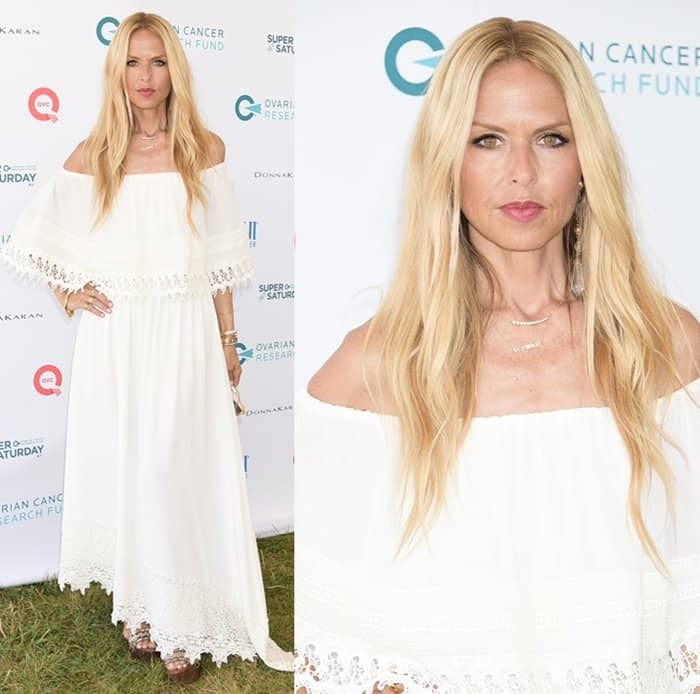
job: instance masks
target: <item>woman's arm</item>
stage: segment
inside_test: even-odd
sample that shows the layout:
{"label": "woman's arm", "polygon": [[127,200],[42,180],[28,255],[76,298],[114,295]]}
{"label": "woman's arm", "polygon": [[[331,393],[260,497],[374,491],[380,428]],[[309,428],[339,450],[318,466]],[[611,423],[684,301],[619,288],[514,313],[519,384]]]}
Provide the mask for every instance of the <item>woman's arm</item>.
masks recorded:
{"label": "woman's arm", "polygon": [[235,321],[232,290],[228,289],[218,294],[213,298],[219,327],[219,331],[222,339],[227,368],[230,382],[235,386],[239,385],[242,368],[239,361],[237,350],[235,345],[238,341],[237,334],[233,333],[235,330]]}
{"label": "woman's arm", "polygon": [[235,323],[232,290],[228,289],[223,292],[217,294],[214,298],[215,309],[219,326],[220,332],[226,331],[235,330]]}

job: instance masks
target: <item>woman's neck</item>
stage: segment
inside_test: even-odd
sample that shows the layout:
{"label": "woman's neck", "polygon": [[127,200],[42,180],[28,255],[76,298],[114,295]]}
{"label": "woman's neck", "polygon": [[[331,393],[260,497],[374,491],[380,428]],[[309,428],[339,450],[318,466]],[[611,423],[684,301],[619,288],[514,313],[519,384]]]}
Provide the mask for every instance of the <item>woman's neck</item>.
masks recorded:
{"label": "woman's neck", "polygon": [[489,285],[485,278],[481,278],[479,282],[480,295],[484,306],[493,311],[502,311],[523,316],[533,316],[544,312],[553,305],[563,302],[570,298],[568,287],[568,275],[560,236],[542,248],[529,251],[510,251],[493,246],[486,249],[481,248],[477,249],[487,260],[496,278],[493,297],[491,296]]}
{"label": "woman's neck", "polygon": [[134,133],[152,135],[167,128],[167,116],[164,104],[157,108],[144,110],[132,108],[134,127],[133,129]]}

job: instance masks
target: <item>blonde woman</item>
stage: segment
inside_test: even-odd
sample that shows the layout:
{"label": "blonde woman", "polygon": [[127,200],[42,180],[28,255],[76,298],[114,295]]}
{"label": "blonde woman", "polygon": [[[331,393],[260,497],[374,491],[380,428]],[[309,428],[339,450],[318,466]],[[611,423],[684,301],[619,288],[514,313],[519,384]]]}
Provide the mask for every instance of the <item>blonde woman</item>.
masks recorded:
{"label": "blonde woman", "polygon": [[540,23],[497,18],[462,33],[441,60],[426,95],[413,142],[405,201],[405,238],[395,277],[374,319],[351,333],[298,397],[296,441],[296,602],[297,688],[299,692],[584,693],[700,693],[700,327],[694,317],[660,293],[645,268],[629,218],[621,155],[591,75],[570,42]]}
{"label": "blonde woman", "polygon": [[251,659],[257,654],[271,667],[290,670],[289,658],[269,639],[266,606],[256,544],[249,511],[230,384],[237,385],[242,371],[237,357],[232,288],[252,277],[248,244],[226,168],[222,140],[205,129],[193,103],[189,66],[173,26],[156,14],[136,13],[123,20],[106,54],[103,103],[94,129],[21,217],[2,258],[9,267],[51,286],[68,316],[80,315],[72,370],[66,445],[64,509],[59,584],[83,591],[94,581],[113,595],[113,622],[121,621],[132,655],[149,660],[160,653],[171,680],[188,683],[200,676],[200,656],[207,652],[218,665],[235,655]]}

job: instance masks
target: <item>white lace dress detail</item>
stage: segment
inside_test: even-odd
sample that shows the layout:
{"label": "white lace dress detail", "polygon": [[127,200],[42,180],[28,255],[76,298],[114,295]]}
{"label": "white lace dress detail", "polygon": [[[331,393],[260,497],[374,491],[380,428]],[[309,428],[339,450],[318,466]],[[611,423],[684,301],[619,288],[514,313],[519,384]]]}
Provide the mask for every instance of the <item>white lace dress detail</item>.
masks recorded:
{"label": "white lace dress detail", "polygon": [[396,557],[402,522],[397,490],[397,427],[395,418],[329,405],[301,391],[296,400],[296,570],[295,595],[296,687],[305,687],[308,694],[368,694],[389,684],[402,684],[405,694],[694,694],[700,686],[700,407],[700,379],[658,405],[665,428],[686,457],[669,447],[666,456],[675,477],[676,524],[667,516],[661,485],[653,484],[643,506],[646,521],[671,573],[669,579],[660,575],[644,555],[625,515],[630,463],[609,409],[589,408],[475,419],[462,451],[446,507],[427,540]]}
{"label": "white lace dress detail", "polygon": [[[232,654],[251,661],[259,654],[270,667],[282,670],[291,670],[292,656],[282,650],[266,635],[266,622],[261,620],[259,609],[261,598],[257,593],[260,588],[253,566],[243,569],[238,577],[232,577],[233,585],[225,585],[214,576],[192,573],[186,576],[164,575],[147,560],[132,553],[124,553],[120,558],[116,546],[116,532],[90,523],[71,522],[64,524],[63,539],[66,547],[59,577],[60,588],[69,587],[84,593],[93,581],[113,596],[112,621],[135,625],[145,622],[151,624],[151,638],[157,645],[161,656],[172,654],[175,649],[182,649],[189,660],[195,660],[208,652],[217,666],[225,663]],[[250,598],[251,605],[234,605],[231,593],[235,586],[235,592]],[[128,576],[131,585],[118,590]],[[115,572],[116,558],[123,565]],[[252,562],[257,558],[248,555],[247,561]],[[251,626],[258,631],[251,634]],[[115,593],[115,580],[119,587]]]}
{"label": "white lace dress detail", "polygon": [[203,173],[210,204],[193,215],[199,236],[194,236],[185,221],[185,189],[177,173],[127,175],[106,224],[92,231],[91,177],[64,171],[43,188],[22,215],[1,257],[5,265],[40,282],[75,290],[89,280],[98,283],[115,305],[104,317],[80,311],[70,376],[66,438],[64,496],[59,584],[83,591],[94,581],[113,595],[112,621],[124,620],[130,627],[148,621],[155,642],[163,655],[182,648],[190,660],[209,652],[218,665],[234,655],[249,659],[257,654],[272,668],[292,670],[292,658],[269,639],[266,603],[254,530],[250,514],[240,441],[212,295],[251,276],[248,240],[238,212],[231,182],[222,164]]}
{"label": "white lace dress detail", "polygon": [[28,280],[66,290],[77,290],[91,280],[110,297],[139,298],[148,295],[179,297],[202,293],[216,294],[251,280],[252,272],[247,232],[241,218],[232,182],[223,163],[202,172],[208,203],[205,209],[197,203],[192,211],[197,234],[189,228],[185,215],[186,191],[177,172],[126,175],[109,218],[100,226],[93,228],[94,212],[92,201],[93,177],[63,169],[42,188],[21,215],[9,241],[0,252],[0,262]]}

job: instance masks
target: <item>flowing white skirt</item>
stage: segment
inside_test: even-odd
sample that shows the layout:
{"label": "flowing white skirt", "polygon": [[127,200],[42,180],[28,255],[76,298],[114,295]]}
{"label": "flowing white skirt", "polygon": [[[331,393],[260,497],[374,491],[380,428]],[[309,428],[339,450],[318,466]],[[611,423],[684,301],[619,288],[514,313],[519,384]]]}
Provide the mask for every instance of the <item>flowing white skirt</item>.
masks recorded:
{"label": "flowing white skirt", "polygon": [[136,300],[114,299],[113,313],[102,318],[83,312],[77,335],[71,379],[66,446],[64,505],[59,583],[83,591],[94,580],[113,595],[112,621],[136,625],[143,621],[150,623],[152,638],[164,656],[179,647],[192,659],[208,652],[219,665],[233,654],[251,660],[257,652],[271,668],[291,669],[291,655],[282,652],[269,638],[265,598],[256,543],[250,515],[238,432],[212,297],[206,294],[176,298],[152,296]]}

